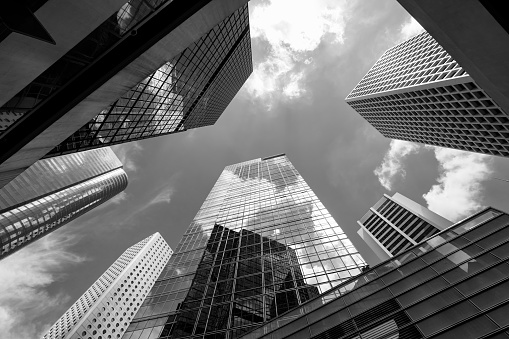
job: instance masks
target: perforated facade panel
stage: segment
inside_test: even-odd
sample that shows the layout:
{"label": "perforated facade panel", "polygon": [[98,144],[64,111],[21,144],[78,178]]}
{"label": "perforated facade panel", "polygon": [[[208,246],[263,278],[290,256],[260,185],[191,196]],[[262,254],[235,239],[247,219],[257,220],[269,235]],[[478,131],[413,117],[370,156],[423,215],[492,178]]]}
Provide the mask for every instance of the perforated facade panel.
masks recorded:
{"label": "perforated facade panel", "polygon": [[159,233],[155,233],[127,249],[108,269],[70,308],[49,330],[42,338],[47,339],[62,339],[66,338],[79,339],[103,339],[120,338],[134,316],[173,252]]}

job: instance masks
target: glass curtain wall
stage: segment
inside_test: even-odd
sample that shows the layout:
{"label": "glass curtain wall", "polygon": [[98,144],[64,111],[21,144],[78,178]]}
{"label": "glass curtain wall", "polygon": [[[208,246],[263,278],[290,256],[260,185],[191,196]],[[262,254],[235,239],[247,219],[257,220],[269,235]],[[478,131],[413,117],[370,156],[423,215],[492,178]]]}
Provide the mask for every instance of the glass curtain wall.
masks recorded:
{"label": "glass curtain wall", "polygon": [[151,338],[236,338],[248,331],[294,308],[342,282],[360,274],[366,263],[338,225],[284,154],[272,157],[252,160],[226,167],[179,243],[172,257],[132,322],[123,338],[128,339]]}
{"label": "glass curtain wall", "polygon": [[509,338],[509,215],[490,208],[460,222],[383,263],[344,283],[296,309],[245,335],[243,339],[321,338],[403,338],[408,339],[431,338]]}

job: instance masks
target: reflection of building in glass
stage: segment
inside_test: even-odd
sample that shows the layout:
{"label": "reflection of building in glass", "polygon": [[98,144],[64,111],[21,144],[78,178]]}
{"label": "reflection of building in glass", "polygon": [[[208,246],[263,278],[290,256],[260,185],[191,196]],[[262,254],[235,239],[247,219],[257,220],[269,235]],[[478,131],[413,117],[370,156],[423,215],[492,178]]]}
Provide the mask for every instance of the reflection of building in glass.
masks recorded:
{"label": "reflection of building in glass", "polygon": [[136,313],[147,294],[173,252],[159,233],[155,233],[127,249],[109,268],[65,313],[44,335],[42,339],[87,338],[101,339],[112,338],[120,338],[126,329],[130,321]]}
{"label": "reflection of building in glass", "polygon": [[392,197],[386,195],[375,204],[358,222],[360,228],[358,233],[382,261],[387,259],[415,245],[425,239],[452,225],[452,222],[433,212],[399,193],[395,193]]}
{"label": "reflection of building in glass", "polygon": [[284,154],[271,157],[248,161],[226,167],[179,243],[176,252],[169,261],[123,338],[135,339],[144,338],[180,338],[198,335],[214,338],[235,338],[267,321],[292,309],[336,285],[359,274],[366,264],[352,244]]}
{"label": "reflection of building in glass", "polygon": [[50,153],[50,155],[147,138],[214,124],[248,77],[252,71],[248,8],[246,4],[228,17],[180,54],[170,60],[104,110]]}
{"label": "reflection of building in glass", "polygon": [[346,98],[346,102],[380,132],[386,137],[499,156],[509,156],[509,118],[497,104],[475,81],[428,33],[424,32],[386,51]]}
{"label": "reflection of building in glass", "polygon": [[30,4],[22,14],[37,14],[41,29],[51,26],[51,34],[56,44],[52,45],[6,30],[0,21],[0,75],[0,136],[2,147],[0,154],[0,188],[47,154],[51,156],[161,135],[214,124],[252,71],[247,0],[198,1],[172,0],[92,0],[84,2],[68,2],[56,4],[52,1],[39,1]]}
{"label": "reflection of building in glass", "polygon": [[102,148],[94,150],[38,161],[0,190],[0,259],[23,247],[62,226],[113,197],[125,189],[127,185],[127,176],[123,169],[121,163],[110,148]]}
{"label": "reflection of building in glass", "polygon": [[274,319],[269,323],[245,335],[242,339],[275,338],[405,338],[409,339],[428,338],[507,338],[509,304],[509,215],[493,209],[488,208],[440,232],[356,277],[309,301],[289,314]]}

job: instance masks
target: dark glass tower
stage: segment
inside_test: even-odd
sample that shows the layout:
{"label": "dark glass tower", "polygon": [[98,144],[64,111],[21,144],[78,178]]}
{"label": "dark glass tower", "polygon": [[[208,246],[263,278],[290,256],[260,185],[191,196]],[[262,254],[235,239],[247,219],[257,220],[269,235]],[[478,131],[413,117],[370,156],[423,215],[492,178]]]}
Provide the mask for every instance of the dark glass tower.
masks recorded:
{"label": "dark glass tower", "polygon": [[[52,0],[41,2],[36,14],[42,28],[49,27],[55,45],[9,31],[6,37],[0,33],[0,65],[0,141],[2,148],[0,155],[0,188],[41,158],[157,136],[214,124],[252,71],[247,0],[196,1],[178,0],[118,0],[105,2],[101,0],[61,4]],[[10,13],[11,7],[7,6],[5,15],[29,15],[30,11]]]}
{"label": "dark glass tower", "polygon": [[226,167],[179,243],[175,252],[124,335],[123,339],[204,337],[209,338],[235,338],[267,321],[292,309],[347,279],[360,274],[366,263],[341,229],[284,154],[245,162]]}
{"label": "dark glass tower", "polygon": [[48,156],[120,143],[174,133],[214,124],[252,72],[252,67],[248,6],[245,5],[228,17],[180,54],[171,59],[101,112],[97,116],[49,153]]}
{"label": "dark glass tower", "polygon": [[0,190],[0,259],[1,259],[62,226],[113,197],[122,191],[127,187],[127,176],[122,168],[122,164],[109,147],[88,151],[38,161]]}

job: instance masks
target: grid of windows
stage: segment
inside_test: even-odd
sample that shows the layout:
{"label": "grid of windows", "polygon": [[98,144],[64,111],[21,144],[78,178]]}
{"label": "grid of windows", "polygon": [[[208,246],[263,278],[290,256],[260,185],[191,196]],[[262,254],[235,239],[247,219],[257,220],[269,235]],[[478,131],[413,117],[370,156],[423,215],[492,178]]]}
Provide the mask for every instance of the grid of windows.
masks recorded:
{"label": "grid of windows", "polygon": [[133,88],[80,129],[50,152],[49,156],[97,147],[158,136],[214,124],[246,80],[252,72],[251,47],[250,42],[248,8],[246,4],[220,23],[180,54],[170,60]]}
{"label": "grid of windows", "polygon": [[120,168],[76,184],[62,190],[43,196],[31,201],[3,211],[0,215],[0,260],[43,236],[53,231],[108,200],[127,188],[127,174]]}
{"label": "grid of windows", "polygon": [[[481,89],[477,86],[473,79],[464,73],[451,58],[432,38],[428,33],[423,33],[387,51],[346,99],[349,105],[386,137],[500,156],[509,156],[509,119],[499,106]],[[428,45],[431,50],[426,49]]]}
{"label": "grid of windows", "polygon": [[426,31],[404,42],[387,50],[358,84],[347,97],[346,100],[352,99],[403,88],[410,87],[453,78],[468,77],[468,75],[458,64]]}
{"label": "grid of windows", "polygon": [[78,74],[100,57],[117,42],[126,37],[133,27],[155,11],[162,5],[170,2],[173,0],[130,0],[67,53],[0,108],[0,119],[9,114],[11,118],[0,123],[0,134],[7,129],[24,114],[28,114],[34,108],[72,80]]}
{"label": "grid of windows", "polygon": [[366,263],[338,225],[295,169],[285,155],[244,162],[226,167],[179,243],[178,247],[123,337],[125,339],[154,338],[236,338],[251,329],[297,306],[353,276],[360,274]]}
{"label": "grid of windows", "polygon": [[120,338],[158,276],[173,253],[171,249],[158,232],[157,232],[127,249],[108,269],[70,308],[48,331],[42,339],[62,339],[66,338],[79,339],[103,339]]}
{"label": "grid of windows", "polygon": [[429,338],[509,338],[509,262],[509,215],[493,209],[488,209],[460,222],[411,248],[403,253],[371,269],[307,303],[292,312],[280,317],[244,336],[243,339],[276,338],[404,338],[408,339]]}
{"label": "grid of windows", "polygon": [[374,238],[393,256],[411,247],[425,239],[439,232],[439,229],[411,211],[388,198],[384,196],[378,204],[361,218],[360,223],[370,234]]}

